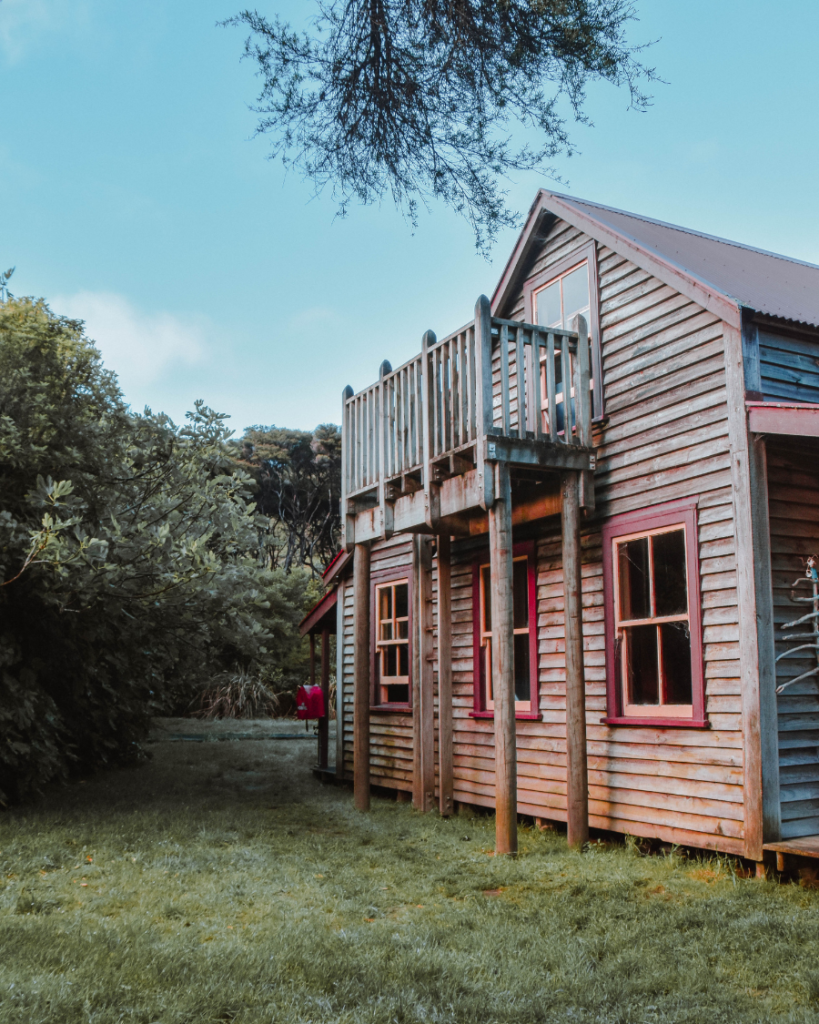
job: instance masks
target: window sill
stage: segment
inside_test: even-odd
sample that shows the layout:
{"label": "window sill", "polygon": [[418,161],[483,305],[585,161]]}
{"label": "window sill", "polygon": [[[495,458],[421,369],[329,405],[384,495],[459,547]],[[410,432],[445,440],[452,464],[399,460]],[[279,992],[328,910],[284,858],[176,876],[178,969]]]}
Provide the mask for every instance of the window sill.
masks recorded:
{"label": "window sill", "polygon": [[370,713],[383,714],[412,714],[412,707],[405,704],[396,704],[394,705],[386,704],[380,705],[370,705]]}
{"label": "window sill", "polygon": [[[523,712],[515,714],[515,719],[518,720],[538,721],[542,720],[541,714],[536,712]],[[494,711],[471,711],[469,717],[480,719],[494,720]]]}
{"label": "window sill", "polygon": [[600,720],[601,724],[620,726],[655,727],[668,728],[710,729],[710,721],[702,720],[675,718],[646,717],[642,718],[632,717],[605,717]]}

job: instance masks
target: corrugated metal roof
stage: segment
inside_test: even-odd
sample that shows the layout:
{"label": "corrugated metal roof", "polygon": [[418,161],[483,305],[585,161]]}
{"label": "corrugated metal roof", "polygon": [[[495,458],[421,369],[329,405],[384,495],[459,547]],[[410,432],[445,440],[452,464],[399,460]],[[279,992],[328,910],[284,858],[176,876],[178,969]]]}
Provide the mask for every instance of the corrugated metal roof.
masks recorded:
{"label": "corrugated metal roof", "polygon": [[565,195],[551,194],[602,222],[618,233],[629,237],[640,246],[677,265],[680,269],[709,284],[728,298],[761,313],[819,327],[819,266],[692,230]]}

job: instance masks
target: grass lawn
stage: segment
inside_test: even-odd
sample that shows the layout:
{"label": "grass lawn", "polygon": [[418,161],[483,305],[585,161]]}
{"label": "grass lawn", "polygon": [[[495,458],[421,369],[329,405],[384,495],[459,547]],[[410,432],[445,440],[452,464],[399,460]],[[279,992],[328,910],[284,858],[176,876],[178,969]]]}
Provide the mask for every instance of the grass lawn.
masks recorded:
{"label": "grass lawn", "polygon": [[563,836],[522,828],[517,860],[492,858],[493,819],[421,817],[406,805],[377,799],[369,816],[355,813],[349,790],[320,786],[306,771],[316,755],[312,741],[247,741],[238,742],[155,742],[151,762],[53,791],[37,807],[0,813],[0,1022],[72,1024],[237,1022],[409,1024],[428,1022],[475,1024],[693,1022],[819,1021],[819,891],[737,878],[726,860],[687,861],[671,856],[642,857],[632,846],[599,847],[583,855],[568,853]]}

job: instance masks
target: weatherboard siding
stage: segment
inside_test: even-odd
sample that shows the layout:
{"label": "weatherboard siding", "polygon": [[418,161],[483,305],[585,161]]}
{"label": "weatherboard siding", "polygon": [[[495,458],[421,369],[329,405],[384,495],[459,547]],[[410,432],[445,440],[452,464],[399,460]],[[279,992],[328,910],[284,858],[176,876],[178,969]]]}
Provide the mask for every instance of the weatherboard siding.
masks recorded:
{"label": "weatherboard siding", "polygon": [[[413,774],[413,732],[412,715],[408,712],[386,712],[375,710],[370,715],[370,741],[371,779],[373,784],[395,789],[411,791]],[[343,744],[345,775],[352,779],[354,750],[353,739],[354,646],[353,579],[345,586],[344,671],[344,693]],[[371,557],[371,575],[387,570],[406,568],[408,577],[412,570],[412,543],[410,535],[403,535],[373,546]]]}

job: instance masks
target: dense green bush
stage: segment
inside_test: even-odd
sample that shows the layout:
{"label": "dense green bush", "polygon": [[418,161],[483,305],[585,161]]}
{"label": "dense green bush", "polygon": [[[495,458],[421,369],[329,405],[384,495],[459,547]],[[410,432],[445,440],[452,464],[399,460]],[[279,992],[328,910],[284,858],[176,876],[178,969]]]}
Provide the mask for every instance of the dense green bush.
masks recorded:
{"label": "dense green bush", "polygon": [[199,403],[183,428],[162,415],[130,413],[111,374],[78,323],[54,315],[43,302],[11,299],[0,306],[0,801],[23,799],[51,778],[136,756],[150,714],[188,701],[215,673],[236,670],[257,673],[283,687],[301,672],[303,652],[295,627],[310,596],[309,573],[261,570],[256,555],[258,525],[248,489],[249,477],[237,469],[223,417]]}

